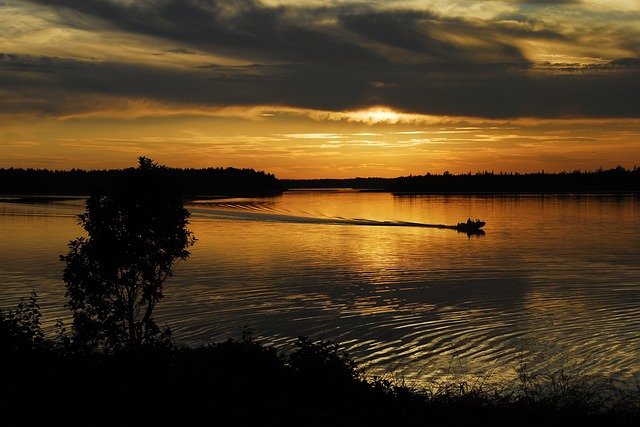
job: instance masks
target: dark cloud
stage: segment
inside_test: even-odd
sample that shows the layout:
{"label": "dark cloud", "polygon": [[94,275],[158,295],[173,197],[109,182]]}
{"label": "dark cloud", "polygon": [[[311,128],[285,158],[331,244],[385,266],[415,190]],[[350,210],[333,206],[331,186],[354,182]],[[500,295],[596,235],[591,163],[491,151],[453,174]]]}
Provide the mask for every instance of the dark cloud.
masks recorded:
{"label": "dark cloud", "polygon": [[[392,12],[370,12],[345,14],[340,16],[340,21],[344,28],[370,42],[374,42],[384,46],[409,52],[413,55],[418,55],[423,61],[436,62],[452,61],[456,62],[471,61],[480,56],[498,58],[502,61],[523,62],[524,58],[513,46],[500,41],[494,37],[491,31],[459,20],[451,19],[445,20],[430,13],[414,11],[394,11]],[[458,37],[463,36],[486,42],[483,47],[471,46],[460,43],[453,42],[445,37],[446,34],[454,34]]]}
{"label": "dark cloud", "polygon": [[127,3],[114,2],[106,0],[42,0],[33,2],[56,7],[65,24],[88,29],[118,29],[134,33],[154,36],[220,55],[264,61],[276,61],[331,62],[348,63],[359,60],[366,60],[373,63],[384,60],[376,53],[344,40],[344,34],[334,33],[315,23],[322,14],[322,10],[302,10],[266,7],[254,0],[143,0]]}
{"label": "dark cloud", "polygon": [[180,54],[186,55],[190,55],[197,54],[197,52],[193,50],[184,48],[171,48],[173,49],[168,49],[164,51],[166,52]]}
{"label": "dark cloud", "polygon": [[506,0],[506,1],[515,3],[530,4],[536,4],[553,5],[574,4],[578,4],[582,2],[582,0]]}
{"label": "dark cloud", "polygon": [[[0,68],[12,81],[17,92],[22,85],[45,94],[62,91],[79,94],[127,96],[182,103],[220,106],[263,104],[332,110],[353,109],[378,104],[385,104],[403,111],[436,115],[459,115],[501,118],[522,116],[543,117],[640,117],[638,58],[620,58],[596,66],[580,67],[576,64],[530,64],[514,42],[519,38],[554,40],[566,40],[566,36],[520,17],[516,27],[507,22],[445,18],[428,11],[397,9],[376,10],[367,4],[318,8],[267,7],[254,0],[141,0],[133,2],[118,2],[103,0],[41,0],[32,2],[55,7],[65,24],[97,31],[105,29],[152,36],[178,47],[165,50],[177,54],[204,52],[235,59],[248,65],[236,66],[213,64],[172,69],[142,64],[124,64],[9,55],[0,56]],[[24,79],[18,71],[38,73],[41,77]]]}

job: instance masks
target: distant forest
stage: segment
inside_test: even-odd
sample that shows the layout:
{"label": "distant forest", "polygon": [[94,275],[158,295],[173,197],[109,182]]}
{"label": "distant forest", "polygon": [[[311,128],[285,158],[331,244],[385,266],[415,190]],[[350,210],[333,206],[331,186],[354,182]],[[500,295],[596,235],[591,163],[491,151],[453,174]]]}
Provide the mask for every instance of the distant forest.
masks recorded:
{"label": "distant forest", "polygon": [[[402,176],[395,178],[307,179],[293,180],[277,178],[272,174],[251,169],[219,168],[191,169],[165,168],[167,174],[185,196],[260,196],[277,195],[288,189],[333,188],[350,188],[368,191],[381,191],[397,193],[435,194],[454,193],[640,193],[640,169],[634,167],[631,171],[619,166],[608,170],[562,172],[558,173],[504,173],[484,172],[454,175],[450,173]],[[128,169],[102,170],[57,170],[8,168],[0,170],[0,194],[57,195],[89,195],[100,189],[106,188],[122,176]]]}
{"label": "distant forest", "polygon": [[[70,195],[87,196],[108,188],[115,182],[123,177],[127,171],[133,169],[91,170],[72,169],[67,171],[59,170],[10,168],[0,170],[0,194],[41,195]],[[220,168],[188,169],[162,168],[168,177],[184,196],[257,196],[281,194],[283,190],[282,184],[274,175],[252,169]]]}
{"label": "distant forest", "polygon": [[398,193],[415,193],[430,194],[453,193],[603,193],[640,193],[640,169],[634,167],[631,171],[619,166],[608,170],[601,169],[592,172],[575,170],[571,172],[549,173],[504,173],[484,172],[455,175],[447,172],[443,174],[430,174],[392,178],[317,179],[307,180],[282,180],[285,188],[293,189],[312,188],[354,188],[373,191],[377,190]]}

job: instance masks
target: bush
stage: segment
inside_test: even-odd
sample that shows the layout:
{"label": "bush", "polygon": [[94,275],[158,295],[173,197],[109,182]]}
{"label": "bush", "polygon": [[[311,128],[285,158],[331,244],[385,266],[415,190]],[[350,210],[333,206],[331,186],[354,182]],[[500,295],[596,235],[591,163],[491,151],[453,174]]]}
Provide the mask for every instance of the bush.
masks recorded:
{"label": "bush", "polygon": [[16,309],[6,313],[0,308],[0,357],[6,358],[31,357],[37,354],[50,350],[51,346],[49,342],[45,339],[40,323],[40,308],[37,302],[37,296],[34,291],[26,303],[22,297]]}

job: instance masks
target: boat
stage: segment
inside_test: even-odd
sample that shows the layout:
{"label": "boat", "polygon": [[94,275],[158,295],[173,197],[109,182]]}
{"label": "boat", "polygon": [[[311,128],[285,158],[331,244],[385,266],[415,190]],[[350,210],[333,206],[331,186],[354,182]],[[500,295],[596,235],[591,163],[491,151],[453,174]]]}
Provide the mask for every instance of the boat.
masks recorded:
{"label": "boat", "polygon": [[469,218],[466,222],[462,222],[458,223],[455,227],[457,231],[464,232],[469,233],[478,231],[487,223],[478,219],[472,220]]}

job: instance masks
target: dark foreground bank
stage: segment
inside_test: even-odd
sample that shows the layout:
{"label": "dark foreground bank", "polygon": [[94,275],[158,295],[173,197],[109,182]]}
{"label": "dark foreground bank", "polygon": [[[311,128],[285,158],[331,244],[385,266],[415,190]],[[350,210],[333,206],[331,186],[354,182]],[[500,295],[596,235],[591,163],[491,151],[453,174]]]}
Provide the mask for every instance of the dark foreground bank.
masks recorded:
{"label": "dark foreground bank", "polygon": [[416,390],[378,378],[367,378],[364,372],[337,344],[300,337],[294,349],[287,353],[264,346],[246,337],[197,348],[171,348],[133,360],[116,358],[102,359],[52,353],[9,355],[5,352],[0,364],[3,381],[0,394],[4,416],[24,422],[60,421],[70,424],[92,424],[105,425],[139,423],[237,425],[362,426],[384,425],[389,426],[448,425],[465,426],[470,424],[540,426],[591,423],[634,426],[640,419],[640,389],[621,389],[609,382],[595,382],[557,376],[545,379],[526,377],[518,389],[453,381],[429,390]]}

